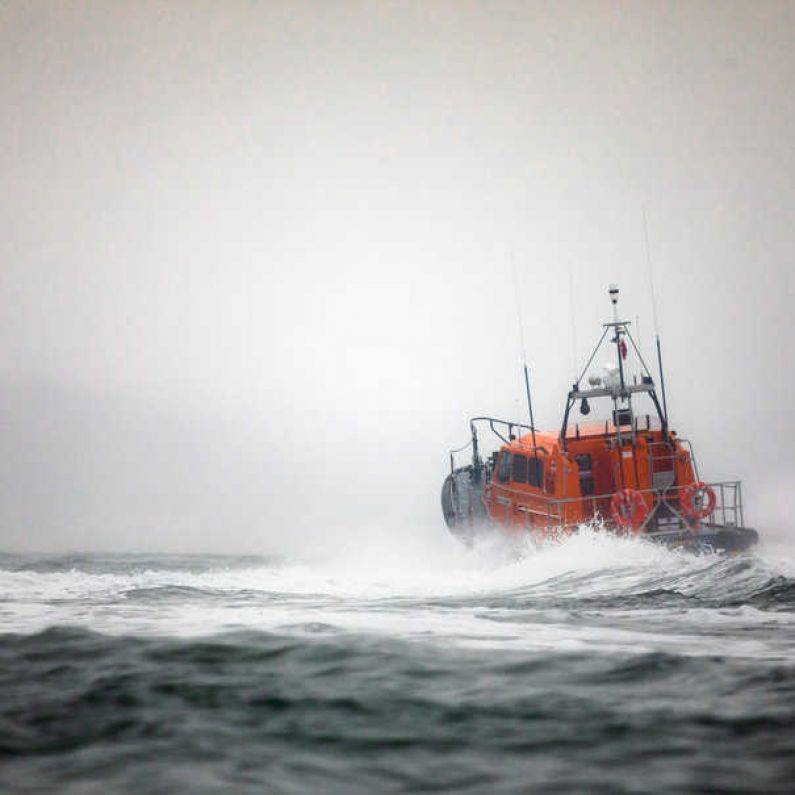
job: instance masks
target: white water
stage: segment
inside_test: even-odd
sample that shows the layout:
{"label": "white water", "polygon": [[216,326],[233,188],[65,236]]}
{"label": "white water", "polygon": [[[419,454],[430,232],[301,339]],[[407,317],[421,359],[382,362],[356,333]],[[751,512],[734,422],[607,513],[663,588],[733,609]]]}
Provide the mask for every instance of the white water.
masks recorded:
{"label": "white water", "polygon": [[[231,631],[250,630],[303,635],[316,632],[351,632],[471,648],[490,648],[639,653],[660,650],[682,654],[777,658],[793,652],[793,613],[760,610],[744,601],[774,577],[793,578],[795,568],[791,559],[763,548],[740,565],[738,560],[709,555],[696,556],[644,542],[586,531],[560,542],[540,547],[491,539],[468,551],[447,539],[423,545],[414,541],[379,541],[311,562],[283,561],[240,568],[205,560],[196,572],[161,559],[155,567],[139,567],[134,558],[105,568],[80,566],[67,571],[0,570],[0,632],[32,633],[54,625],[74,626],[114,635],[206,636]],[[639,595],[648,595],[641,605],[630,602]],[[655,592],[674,597],[676,601],[655,598]]]}

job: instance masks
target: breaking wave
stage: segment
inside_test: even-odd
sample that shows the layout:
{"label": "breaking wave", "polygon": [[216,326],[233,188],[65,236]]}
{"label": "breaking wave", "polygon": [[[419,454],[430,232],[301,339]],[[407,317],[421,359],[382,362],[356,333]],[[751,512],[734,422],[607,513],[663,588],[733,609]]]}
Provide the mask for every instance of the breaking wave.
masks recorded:
{"label": "breaking wave", "polygon": [[186,556],[1,556],[0,561],[0,759],[0,789],[11,792],[212,792],[307,791],[579,791],[744,790],[787,791],[795,743],[795,569],[790,558],[771,549],[735,557],[690,554],[587,530],[575,536],[543,546],[491,537],[468,551],[450,540],[378,537],[323,558],[293,559]]}

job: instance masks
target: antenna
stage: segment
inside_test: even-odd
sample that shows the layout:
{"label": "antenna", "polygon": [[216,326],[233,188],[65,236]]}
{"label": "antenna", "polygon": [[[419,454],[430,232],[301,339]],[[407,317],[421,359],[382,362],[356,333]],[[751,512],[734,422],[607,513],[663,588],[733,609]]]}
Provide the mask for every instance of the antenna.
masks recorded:
{"label": "antenna", "polygon": [[526,353],[523,320],[519,295],[518,283],[515,263],[512,251],[511,256],[512,276],[514,289],[514,293],[520,337],[520,343],[527,400],[532,440],[535,455],[537,456],[535,431],[530,387]]}
{"label": "antenna", "polygon": [[626,345],[624,342],[622,351],[622,342],[621,338],[622,330],[618,317],[618,311],[617,307],[619,295],[619,287],[615,284],[610,284],[608,290],[613,309],[614,320],[611,325],[614,329],[614,337],[612,341],[616,344],[617,361],[619,370],[621,390],[623,392],[625,385],[625,377],[623,363],[623,358],[626,352]]}
{"label": "antenna", "polygon": [[615,284],[610,284],[608,290],[611,302],[613,307],[614,321],[615,324],[618,324],[618,314],[617,307],[619,292],[619,287]]}
{"label": "antenna", "polygon": [[636,313],[635,320],[635,328],[638,340],[638,347],[642,349],[642,343],[641,330],[639,317]]}
{"label": "antenna", "polygon": [[659,330],[656,299],[654,287],[653,271],[652,267],[646,210],[644,205],[642,209],[645,245],[648,272],[652,305],[652,313],[655,337],[659,337]]}
{"label": "antenna", "polygon": [[572,331],[572,365],[575,381],[578,373],[577,368],[577,344],[576,321],[574,294],[574,285],[571,264],[569,261],[568,266],[569,296],[570,312]]}
{"label": "antenna", "polygon": [[654,285],[652,262],[651,258],[646,210],[644,205],[643,210],[643,220],[646,254],[652,303],[653,320],[661,390],[663,405],[663,412],[666,432],[667,432],[668,420],[667,404],[664,375],[662,360],[661,347],[657,314],[657,309]]}

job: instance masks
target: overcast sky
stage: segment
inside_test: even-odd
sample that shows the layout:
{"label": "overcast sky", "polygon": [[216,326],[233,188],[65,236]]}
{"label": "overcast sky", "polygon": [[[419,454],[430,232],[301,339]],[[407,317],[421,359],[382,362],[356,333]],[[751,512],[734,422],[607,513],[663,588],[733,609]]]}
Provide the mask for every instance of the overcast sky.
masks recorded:
{"label": "overcast sky", "polygon": [[445,533],[437,498],[450,448],[466,441],[466,419],[474,413],[525,418],[511,261],[515,262],[539,427],[558,427],[575,354],[584,359],[610,313],[606,285],[620,283],[623,315],[640,321],[640,339],[650,355],[654,330],[643,225],[646,213],[673,426],[693,440],[706,478],[744,478],[751,524],[779,524],[795,470],[792,368],[795,212],[795,2],[243,2],[66,2],[3,0],[0,5],[0,545],[4,549],[159,549],[267,552],[337,532]]}

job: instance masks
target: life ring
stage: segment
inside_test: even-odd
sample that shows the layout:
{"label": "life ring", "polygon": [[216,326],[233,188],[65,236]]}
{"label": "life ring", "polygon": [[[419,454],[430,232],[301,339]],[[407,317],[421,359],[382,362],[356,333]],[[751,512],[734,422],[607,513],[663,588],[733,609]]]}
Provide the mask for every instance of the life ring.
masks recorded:
{"label": "life ring", "polygon": [[692,521],[698,521],[707,517],[712,514],[716,506],[716,495],[713,489],[701,481],[697,481],[684,488],[680,498],[680,506],[683,514]]}
{"label": "life ring", "polygon": [[611,499],[610,508],[611,515],[616,524],[626,529],[631,529],[635,532],[639,531],[648,515],[649,509],[643,497],[639,492],[629,488],[625,488],[615,493]]}

